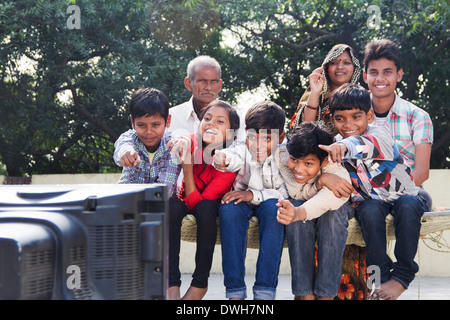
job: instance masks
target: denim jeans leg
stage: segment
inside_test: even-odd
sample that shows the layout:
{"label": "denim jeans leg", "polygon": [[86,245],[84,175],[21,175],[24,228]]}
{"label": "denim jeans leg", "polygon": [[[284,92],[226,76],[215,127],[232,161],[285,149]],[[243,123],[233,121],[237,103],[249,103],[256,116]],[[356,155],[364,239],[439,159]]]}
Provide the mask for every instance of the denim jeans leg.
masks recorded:
{"label": "denim jeans leg", "polygon": [[369,199],[362,202],[356,209],[356,217],[361,227],[363,238],[365,242],[367,250],[367,256],[366,261],[367,267],[374,265],[380,267],[381,277],[381,283],[387,282],[390,278],[390,271],[392,267],[392,262],[387,253],[386,226],[386,218],[390,210],[389,205],[373,199]]}
{"label": "denim jeans leg", "polygon": [[[292,293],[297,296],[301,296],[315,293],[314,292],[315,257],[315,249],[316,233],[314,220],[304,222],[300,221],[292,223],[286,226],[286,231],[291,269]],[[290,199],[291,203],[296,207],[300,206],[304,201]]]}
{"label": "denim jeans leg", "polygon": [[277,221],[277,215],[278,207],[276,206],[278,199],[269,199],[262,202],[254,212],[258,220],[260,245],[256,269],[256,279],[253,289],[254,295],[254,299],[271,300],[275,299],[279,270],[285,235],[285,226]]}
{"label": "denim jeans leg", "polygon": [[394,251],[396,261],[393,265],[393,269],[390,276],[400,282],[406,290],[410,283],[414,278],[419,268],[418,264],[414,260],[417,251],[420,234],[421,224],[421,218],[423,214],[428,208],[426,202],[418,197],[407,195],[403,195],[398,198],[394,204],[391,212],[394,217],[394,222],[396,241]]}
{"label": "denim jeans leg", "polygon": [[224,284],[226,288],[226,298],[237,298],[242,299],[246,298],[245,271],[245,262],[247,247],[247,235],[249,224],[249,220],[253,213],[253,209],[249,204],[242,202],[236,205],[234,202],[227,204],[223,204],[219,205],[220,234],[222,253],[222,265],[224,277]]}
{"label": "denim jeans leg", "polygon": [[314,286],[314,292],[317,296],[326,297],[336,297],[341,279],[342,261],[348,233],[348,222],[349,218],[353,217],[353,207],[347,202],[337,210],[327,212],[316,219],[317,241],[317,256],[318,264]]}

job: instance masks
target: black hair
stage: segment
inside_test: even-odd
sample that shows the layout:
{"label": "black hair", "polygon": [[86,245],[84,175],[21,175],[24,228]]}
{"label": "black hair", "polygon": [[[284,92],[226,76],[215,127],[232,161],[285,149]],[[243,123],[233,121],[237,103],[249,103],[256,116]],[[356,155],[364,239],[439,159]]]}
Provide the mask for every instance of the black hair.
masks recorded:
{"label": "black hair", "polygon": [[319,122],[302,122],[301,124],[290,132],[287,137],[287,144],[286,146],[289,153],[292,157],[301,159],[310,154],[316,155],[320,161],[321,164],[328,155],[328,152],[318,147],[318,145],[331,145],[334,141],[333,134],[327,126]]}
{"label": "black hair", "polygon": [[214,100],[203,110],[200,116],[200,120],[202,120],[204,115],[205,115],[208,110],[213,107],[220,107],[227,111],[230,125],[230,129],[232,130],[233,134],[232,138],[226,140],[223,147],[229,146],[232,142],[232,141],[236,139],[240,125],[240,118],[235,108],[234,108],[228,103],[224,101],[220,100]]}
{"label": "black hair", "polygon": [[402,68],[402,63],[399,49],[398,45],[394,42],[390,40],[386,39],[382,39],[380,40],[375,40],[368,43],[365,48],[365,53],[363,62],[366,73],[367,71],[369,62],[373,60],[378,60],[382,58],[386,58],[387,59],[393,61],[398,71]]}
{"label": "black hair", "polygon": [[247,112],[245,118],[245,124],[247,130],[254,130],[258,132],[263,129],[267,130],[267,132],[271,132],[271,130],[277,130],[280,135],[284,130],[286,119],[285,112],[280,106],[273,102],[269,101],[263,101],[254,104]]}
{"label": "black hair", "polygon": [[347,83],[341,86],[333,92],[329,100],[329,109],[332,116],[336,110],[348,110],[359,109],[367,113],[371,108],[371,101],[369,92],[361,86],[356,84]]}
{"label": "black hair", "polygon": [[130,113],[133,120],[138,117],[147,116],[160,115],[167,121],[168,118],[170,105],[168,100],[164,93],[157,89],[153,88],[141,88],[134,92],[132,96],[129,108]]}

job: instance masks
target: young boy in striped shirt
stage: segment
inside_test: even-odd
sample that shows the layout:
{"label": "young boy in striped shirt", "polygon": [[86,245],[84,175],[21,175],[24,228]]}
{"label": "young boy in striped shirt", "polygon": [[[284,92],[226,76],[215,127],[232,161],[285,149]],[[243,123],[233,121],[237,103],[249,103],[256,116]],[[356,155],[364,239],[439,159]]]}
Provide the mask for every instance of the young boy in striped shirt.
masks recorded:
{"label": "young boy in striped shirt", "polygon": [[[421,218],[424,212],[428,210],[430,204],[419,192],[420,188],[414,184],[411,174],[411,168],[407,166],[395,143],[385,129],[368,124],[372,122],[374,116],[368,91],[358,85],[346,84],[333,93],[329,104],[334,126],[343,138],[328,146],[320,146],[329,153],[331,160],[342,164],[348,170],[353,185],[357,194],[352,197],[356,211],[356,217],[361,227],[363,236],[367,249],[367,266],[375,265],[380,268],[381,286],[375,290],[371,298],[391,300],[397,299],[408,287],[418,270],[418,265],[414,261],[420,236]],[[396,241],[394,252],[397,260],[394,264],[386,252],[386,217],[390,212],[394,217],[394,222]]]}

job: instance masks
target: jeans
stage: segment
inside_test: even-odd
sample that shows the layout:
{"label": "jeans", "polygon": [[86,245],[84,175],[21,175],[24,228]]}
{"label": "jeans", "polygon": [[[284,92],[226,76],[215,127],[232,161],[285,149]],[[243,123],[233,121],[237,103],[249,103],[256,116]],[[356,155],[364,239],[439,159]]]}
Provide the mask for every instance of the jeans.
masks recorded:
{"label": "jeans", "polygon": [[[354,208],[347,202],[336,211],[329,211],[317,218],[312,220],[294,222],[286,226],[286,230],[292,273],[292,291],[295,296],[302,296],[312,294],[323,297],[332,297],[336,296],[340,285],[342,260],[346,244],[348,232],[348,220],[354,216]],[[290,199],[293,205],[297,207],[301,205],[304,201]],[[315,250],[317,242],[317,271],[315,268]]]}
{"label": "jeans", "polygon": [[263,202],[256,208],[245,202],[237,204],[233,203],[225,204],[221,204],[219,208],[220,228],[220,234],[222,250],[222,264],[224,276],[224,284],[226,288],[226,297],[243,299],[247,297],[245,280],[245,260],[247,248],[247,234],[249,226],[249,220],[254,215],[257,217],[259,226],[259,234],[260,246],[257,260],[255,282],[253,288],[254,299],[271,300],[275,299],[278,276],[285,235],[285,227],[276,220],[278,208],[276,207],[277,199],[268,199]]}
{"label": "jeans", "polygon": [[[199,202],[192,212],[196,219],[197,227],[197,243],[195,259],[195,269],[193,275],[191,286],[199,288],[207,288],[209,275],[211,269],[214,250],[217,234],[217,215],[219,203],[212,200],[205,199]],[[182,219],[190,212],[186,204],[178,198],[173,197],[169,199],[169,286],[181,286],[181,275],[179,267],[179,259],[181,235],[181,229]]]}
{"label": "jeans", "polygon": [[[419,236],[420,238],[421,218],[424,212],[428,210],[427,202],[421,196],[402,195],[397,199],[393,205],[372,199],[363,201],[356,210],[356,217],[361,227],[364,240],[366,244],[367,252],[366,266],[375,265],[380,268],[381,276],[380,281],[383,283],[391,279],[396,279],[406,290],[419,268],[414,259],[417,251]],[[386,241],[386,217],[389,213],[393,214],[396,240],[394,254],[397,260],[394,264],[386,252],[387,239]]]}

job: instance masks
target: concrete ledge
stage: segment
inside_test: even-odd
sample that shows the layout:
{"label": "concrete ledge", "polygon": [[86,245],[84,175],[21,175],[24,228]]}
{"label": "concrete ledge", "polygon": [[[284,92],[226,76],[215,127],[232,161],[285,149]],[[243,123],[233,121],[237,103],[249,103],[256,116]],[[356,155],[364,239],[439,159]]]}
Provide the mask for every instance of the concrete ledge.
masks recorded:
{"label": "concrete ledge", "polygon": [[[450,277],[450,253],[447,253],[450,249],[443,247],[438,247],[433,241],[420,239],[419,244],[419,249],[415,260],[420,266],[420,275],[434,277]],[[103,183],[112,184],[117,183],[121,174],[66,174],[32,175],[32,184],[76,184]],[[450,208],[450,198],[447,193],[450,188],[450,170],[440,169],[435,170],[430,170],[430,177],[424,184],[424,188],[431,194],[434,206]],[[194,260],[196,248],[196,243],[182,241],[181,245],[180,260],[180,268],[182,273],[187,273],[191,274],[194,270],[195,264]],[[255,273],[258,249],[247,249],[246,271],[249,275]],[[221,247],[216,245],[213,259],[212,274],[218,274],[222,273],[221,259]],[[290,263],[287,249],[284,249],[280,269],[280,274],[290,274]],[[441,243],[445,243],[450,246],[450,230],[446,230],[442,234],[440,238]],[[395,259],[393,253],[394,243],[392,243],[389,252],[393,260]],[[4,183],[4,177],[0,175],[0,183]]]}

